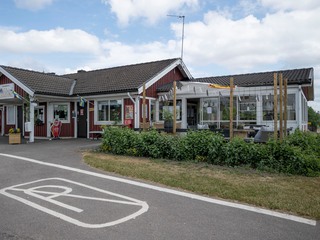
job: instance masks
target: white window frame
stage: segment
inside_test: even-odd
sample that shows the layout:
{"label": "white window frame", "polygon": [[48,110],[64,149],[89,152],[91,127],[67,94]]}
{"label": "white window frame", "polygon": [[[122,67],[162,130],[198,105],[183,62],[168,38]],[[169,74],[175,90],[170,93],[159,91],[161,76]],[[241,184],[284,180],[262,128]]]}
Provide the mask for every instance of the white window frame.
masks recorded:
{"label": "white window frame", "polygon": [[[6,108],[6,124],[9,125],[15,125],[16,123],[16,106],[12,105],[7,105]],[[9,109],[13,109],[13,121],[9,121]]]}
{"label": "white window frame", "polygon": [[[121,101],[121,122],[123,125],[124,117],[124,103],[123,98],[109,98],[107,99],[103,99],[95,100],[94,103],[94,124],[97,125],[110,125],[114,123],[114,121],[99,121],[98,118],[99,110],[98,112],[99,105],[98,107],[98,102],[108,101],[110,104],[110,101],[116,100],[117,101]],[[110,119],[110,116],[109,117]]]}
{"label": "white window frame", "polygon": [[[36,111],[40,109],[44,110],[43,111],[43,121],[42,121],[44,125],[46,121],[45,118],[45,106],[35,106],[34,109],[34,111]],[[37,114],[33,115],[36,116],[36,115]]]}
{"label": "white window frame", "polygon": [[71,115],[70,108],[70,103],[68,102],[55,102],[57,103],[52,103],[52,108],[53,106],[52,110],[53,116],[53,121],[55,118],[54,112],[55,108],[55,105],[67,105],[68,113],[68,115],[66,120],[58,119],[63,123],[70,123],[70,113]]}

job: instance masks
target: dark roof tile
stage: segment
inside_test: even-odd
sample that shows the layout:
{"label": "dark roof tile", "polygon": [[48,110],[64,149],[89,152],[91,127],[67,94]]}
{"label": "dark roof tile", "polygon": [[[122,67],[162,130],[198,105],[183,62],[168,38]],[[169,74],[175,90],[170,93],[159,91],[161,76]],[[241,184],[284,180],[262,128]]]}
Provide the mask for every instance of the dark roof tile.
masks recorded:
{"label": "dark roof tile", "polygon": [[288,78],[288,84],[312,84],[313,78],[313,68],[305,68],[301,69],[285,70],[279,71],[265,72],[245,74],[233,75],[223,76],[211,77],[197,78],[193,81],[199,82],[203,82],[214,83],[222,85],[230,85],[230,77],[234,77],[234,84],[238,86],[246,87],[253,86],[258,86],[273,85],[274,73],[283,73],[283,79]]}
{"label": "dark roof tile", "polygon": [[64,75],[64,76],[69,78],[76,79],[77,83],[74,89],[74,94],[101,94],[115,92],[136,91],[144,83],[161,72],[171,64],[179,59],[168,59],[166,60],[156,61],[152,62],[130,65],[97,70],[91,71],[79,71],[76,73]]}
{"label": "dark roof tile", "polygon": [[6,66],[0,66],[19,81],[37,94],[47,94],[52,95],[69,96],[70,90],[75,80],[63,77],[50,73],[44,73]]}

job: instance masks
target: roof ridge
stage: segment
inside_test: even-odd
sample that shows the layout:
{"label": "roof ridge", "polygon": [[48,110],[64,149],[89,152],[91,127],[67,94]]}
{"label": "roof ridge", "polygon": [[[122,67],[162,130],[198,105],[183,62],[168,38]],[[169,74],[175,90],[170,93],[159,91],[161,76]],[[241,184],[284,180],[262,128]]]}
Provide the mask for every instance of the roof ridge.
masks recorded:
{"label": "roof ridge", "polygon": [[0,67],[5,68],[13,69],[16,70],[23,71],[31,73],[41,74],[54,77],[58,77],[60,78],[73,80],[75,80],[70,78],[63,76],[65,75],[59,75],[53,72],[42,72],[34,70],[27,69],[15,67],[10,66],[0,65]]}
{"label": "roof ridge", "polygon": [[194,78],[197,79],[214,78],[223,77],[233,77],[238,76],[251,75],[258,74],[275,73],[284,72],[300,70],[305,70],[314,69],[311,67],[304,67],[306,68],[301,68],[289,69],[283,70],[285,69],[279,70],[270,71],[258,72],[248,73],[234,74],[224,75],[214,76],[204,77]]}
{"label": "roof ridge", "polygon": [[[179,60],[181,58],[168,58],[170,59],[154,60],[156,61],[145,62],[130,64],[118,66],[116,66],[105,68],[97,69],[81,72],[80,73],[86,73],[98,72],[101,71],[114,69],[126,67],[130,67],[142,65],[154,63],[159,63],[159,62]],[[75,73],[64,74],[60,76],[67,76],[69,75],[80,74],[78,73],[80,72],[73,72]]]}

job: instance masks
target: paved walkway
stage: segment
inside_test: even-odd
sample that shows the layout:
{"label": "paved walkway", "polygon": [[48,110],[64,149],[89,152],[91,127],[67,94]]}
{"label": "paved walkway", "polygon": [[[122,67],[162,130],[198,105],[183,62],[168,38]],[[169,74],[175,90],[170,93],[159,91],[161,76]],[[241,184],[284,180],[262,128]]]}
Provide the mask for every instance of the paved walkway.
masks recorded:
{"label": "paved walkway", "polygon": [[22,139],[22,144],[8,144],[8,137],[4,136],[5,137],[0,137],[0,152],[3,153],[32,158],[42,160],[40,161],[62,164],[74,167],[80,167],[79,165],[83,165],[81,167],[86,167],[82,163],[82,154],[83,150],[89,149],[93,149],[98,148],[101,143],[101,140],[77,139],[62,139],[58,140],[40,139],[35,139],[34,143],[28,143],[28,139]]}

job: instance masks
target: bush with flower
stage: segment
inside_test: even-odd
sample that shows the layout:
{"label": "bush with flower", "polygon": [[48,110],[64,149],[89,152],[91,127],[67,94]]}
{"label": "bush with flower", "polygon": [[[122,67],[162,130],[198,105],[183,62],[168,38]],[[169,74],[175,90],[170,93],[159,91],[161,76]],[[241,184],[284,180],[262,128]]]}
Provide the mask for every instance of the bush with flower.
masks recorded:
{"label": "bush with flower", "polygon": [[16,133],[20,133],[20,128],[10,128],[9,131],[10,134]]}

